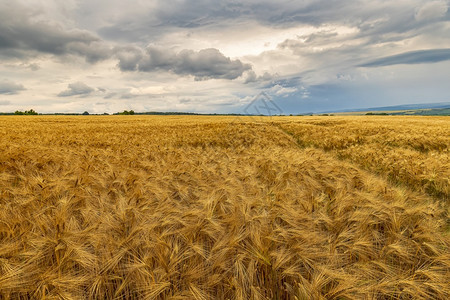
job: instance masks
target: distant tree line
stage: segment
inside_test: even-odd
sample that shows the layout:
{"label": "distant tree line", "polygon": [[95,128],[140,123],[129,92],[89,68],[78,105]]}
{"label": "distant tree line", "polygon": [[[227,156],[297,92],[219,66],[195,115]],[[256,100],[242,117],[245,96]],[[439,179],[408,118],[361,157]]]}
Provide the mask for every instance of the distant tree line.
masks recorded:
{"label": "distant tree line", "polygon": [[383,112],[377,113],[369,112],[365,114],[368,115],[389,115],[387,113]]}
{"label": "distant tree line", "polygon": [[19,110],[15,111],[14,115],[15,114],[16,115],[38,115],[38,114],[35,110],[31,109],[29,110],[27,110],[23,112],[24,111],[17,111]]}
{"label": "distant tree line", "polygon": [[[136,112],[133,110],[123,110],[125,111],[113,113],[113,115],[193,115],[216,116],[256,116],[253,114],[231,113],[205,113],[183,112],[160,112],[156,111],[140,112]],[[109,115],[109,113],[98,113],[92,114],[87,111],[80,113],[71,112],[67,113],[58,112],[54,113],[38,113],[33,109],[23,111],[18,110],[14,112],[0,112],[0,115],[59,115],[74,116],[79,115],[77,116],[84,115],[84,116],[91,115]],[[295,116],[313,115],[311,112],[306,114],[298,114]],[[279,116],[283,116],[283,114],[279,114]],[[328,115],[327,113],[322,115]],[[265,116],[261,114],[260,116]]]}

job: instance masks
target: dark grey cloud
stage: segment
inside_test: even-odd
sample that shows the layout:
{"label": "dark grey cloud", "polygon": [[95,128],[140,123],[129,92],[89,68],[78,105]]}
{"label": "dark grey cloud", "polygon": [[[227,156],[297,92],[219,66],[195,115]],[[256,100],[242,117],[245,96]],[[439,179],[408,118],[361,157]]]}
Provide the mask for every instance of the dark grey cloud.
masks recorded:
{"label": "dark grey cloud", "polygon": [[[133,43],[135,42],[146,43],[150,40],[154,40],[168,33],[174,32],[181,28],[188,29],[193,29],[214,26],[227,23],[231,20],[236,20],[250,14],[249,5],[244,2],[228,1],[200,0],[195,1],[190,0],[186,1],[178,1],[175,6],[173,2],[163,1],[155,1],[151,3],[142,3],[135,10],[129,9],[128,14],[118,14],[115,12],[108,12],[116,17],[112,23],[108,17],[109,24],[103,26],[97,31],[101,37],[107,40],[119,41]],[[82,4],[83,10],[89,10],[91,3]],[[111,1],[107,1],[106,5],[110,5]]]}
{"label": "dark grey cloud", "polygon": [[0,81],[0,94],[13,95],[18,93],[23,90],[25,90],[24,86],[22,84],[18,84],[10,81]]}
{"label": "dark grey cloud", "polygon": [[166,49],[150,46],[144,51],[136,47],[126,47],[116,49],[116,55],[119,60],[118,66],[123,71],[130,71],[151,72],[160,70],[172,72],[179,75],[191,75],[195,77],[195,80],[220,79],[226,79],[230,80],[238,78],[246,71],[251,70],[251,65],[242,63],[240,60],[232,60],[222,54],[219,50],[211,48],[198,51],[188,50],[183,50],[177,53],[170,49]]}
{"label": "dark grey cloud", "polygon": [[[269,0],[251,1],[244,1],[226,0],[222,1],[210,0],[187,0],[179,1],[175,4],[165,1],[155,1],[150,5],[142,5],[132,14],[125,14],[115,18],[113,22],[99,29],[99,34],[108,39],[127,41],[144,41],[149,37],[157,37],[168,32],[172,32],[176,28],[194,29],[207,27],[219,29],[231,22],[240,22],[244,20],[253,20],[271,27],[286,27],[296,24],[307,24],[320,25],[326,22],[352,18],[356,20],[359,16],[348,15],[348,11],[359,11],[363,5],[355,7],[355,1],[347,0],[336,1],[322,0],[313,0],[295,1],[287,0],[273,1]],[[92,4],[84,3],[82,9],[87,10]],[[337,17],[336,11],[344,13]],[[365,6],[375,7],[368,2]]]}
{"label": "dark grey cloud", "polygon": [[137,71],[139,64],[142,60],[145,55],[143,50],[141,48],[134,46],[121,46],[114,49],[115,54],[118,60],[119,60],[118,65],[121,71]]}
{"label": "dark grey cloud", "polygon": [[320,26],[324,24],[342,24],[359,27],[363,33],[380,34],[393,31],[400,33],[426,24],[440,18],[444,20],[449,18],[447,11],[448,4],[445,0],[433,2],[416,0],[396,2],[342,0],[338,1],[322,0],[313,0],[293,1],[287,0],[273,1],[269,0],[253,1],[243,1],[227,0],[223,1],[207,0],[188,0],[177,2],[177,6],[168,1],[156,1],[147,6],[141,5],[140,10],[132,14],[124,14],[113,22],[99,29],[98,33],[108,39],[119,40],[131,42],[145,42],[181,28],[188,29],[209,28],[213,30],[219,30],[232,24],[250,22],[254,21],[269,27],[292,27],[301,24]]}
{"label": "dark grey cloud", "polygon": [[110,51],[107,45],[94,34],[86,30],[74,29],[69,30],[64,28],[60,23],[41,20],[37,20],[36,16],[37,12],[20,5],[12,3],[0,3],[0,55],[4,57],[26,58],[40,53],[51,54],[59,56],[64,55],[75,55],[83,57],[89,62],[95,62],[110,57]]}
{"label": "dark grey cloud", "polygon": [[[219,32],[236,24],[258,23],[268,27],[277,28],[286,28],[301,25],[319,26],[325,23],[344,23],[348,25],[355,26],[378,15],[382,16],[386,15],[386,10],[370,2],[359,5],[353,0],[330,1],[326,0],[313,0],[295,1],[287,0],[273,1],[269,0],[257,1],[243,1],[227,0],[223,1],[209,0],[187,0],[179,1],[175,4],[165,1],[156,1],[147,6],[141,4],[138,10],[133,13],[125,14],[114,13],[114,23],[109,16],[107,24],[98,29],[97,33],[102,37],[108,40],[144,44],[152,40],[156,40],[168,34],[177,32],[181,29],[195,31],[199,29],[205,29]],[[414,11],[412,7],[410,11],[404,12],[414,19]],[[405,11],[404,7],[397,6],[394,12]],[[84,11],[92,4],[85,3]]]}
{"label": "dark grey cloud", "polygon": [[68,89],[59,93],[58,96],[59,97],[79,96],[86,96],[90,94],[96,90],[82,82],[76,82],[68,85]]}
{"label": "dark grey cloud", "polygon": [[450,49],[433,49],[431,50],[426,50],[412,51],[390,56],[380,58],[364,64],[360,65],[362,67],[377,67],[394,65],[403,64],[412,64],[433,63],[450,60]]}

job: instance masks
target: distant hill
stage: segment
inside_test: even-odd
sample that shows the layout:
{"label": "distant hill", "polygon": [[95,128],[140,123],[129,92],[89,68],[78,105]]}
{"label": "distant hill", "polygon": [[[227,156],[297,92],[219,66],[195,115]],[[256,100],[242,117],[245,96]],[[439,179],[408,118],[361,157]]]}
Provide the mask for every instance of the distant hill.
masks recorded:
{"label": "distant hill", "polygon": [[408,110],[393,112],[388,113],[388,114],[393,115],[419,115],[440,116],[438,115],[445,116],[450,116],[450,108],[435,108],[433,109],[424,109]]}
{"label": "distant hill", "polygon": [[372,114],[376,115],[381,113],[391,115],[450,115],[450,102],[444,102],[442,103],[435,103],[413,104],[399,105],[393,106],[375,107],[359,109],[350,109],[335,111],[331,112],[331,111],[325,113],[351,114]]}

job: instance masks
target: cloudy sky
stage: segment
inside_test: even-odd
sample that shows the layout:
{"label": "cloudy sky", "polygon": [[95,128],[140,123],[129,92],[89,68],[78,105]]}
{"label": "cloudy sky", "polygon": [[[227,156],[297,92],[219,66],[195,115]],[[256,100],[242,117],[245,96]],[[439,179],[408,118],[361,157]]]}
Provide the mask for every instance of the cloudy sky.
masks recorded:
{"label": "cloudy sky", "polygon": [[254,0],[241,1],[193,0],[90,0],[0,0],[0,111],[6,112],[32,108],[39,112],[82,112],[86,110],[92,113],[115,112],[127,109],[138,111],[175,111],[233,113],[243,112],[257,94],[265,91],[284,114],[416,103],[450,102],[450,0],[427,1],[419,0],[318,0],[276,1]]}

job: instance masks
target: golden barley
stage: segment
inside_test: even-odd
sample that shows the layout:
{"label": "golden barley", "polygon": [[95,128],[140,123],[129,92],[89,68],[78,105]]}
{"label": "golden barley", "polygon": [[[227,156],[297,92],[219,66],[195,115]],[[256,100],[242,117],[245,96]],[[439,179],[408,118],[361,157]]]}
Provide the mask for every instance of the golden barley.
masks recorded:
{"label": "golden barley", "polygon": [[15,117],[0,117],[1,138],[0,147],[0,298],[9,299],[362,299],[450,299],[450,239],[448,223],[450,123],[447,118],[419,117],[278,117],[256,122],[252,118],[163,116]]}

